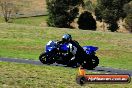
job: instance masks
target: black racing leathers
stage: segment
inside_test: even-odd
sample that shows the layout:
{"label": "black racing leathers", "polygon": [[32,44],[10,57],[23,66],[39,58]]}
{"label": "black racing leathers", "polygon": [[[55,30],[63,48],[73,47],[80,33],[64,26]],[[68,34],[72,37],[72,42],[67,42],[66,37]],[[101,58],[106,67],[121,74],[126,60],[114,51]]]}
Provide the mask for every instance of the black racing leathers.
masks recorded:
{"label": "black racing leathers", "polygon": [[83,62],[87,57],[87,55],[83,48],[81,47],[77,41],[73,40],[74,41],[70,41],[71,44],[77,48],[77,53],[76,51],[75,58],[81,63],[79,64],[83,63]]}
{"label": "black racing leathers", "polygon": [[[83,63],[84,60],[88,58],[87,54],[86,53],[82,47],[81,47],[77,41],[73,40],[69,41],[68,43],[72,44],[73,48],[74,46],[73,51],[76,47],[76,54],[74,54],[75,58],[80,64]],[[58,44],[63,44],[64,42],[63,41],[59,41]]]}

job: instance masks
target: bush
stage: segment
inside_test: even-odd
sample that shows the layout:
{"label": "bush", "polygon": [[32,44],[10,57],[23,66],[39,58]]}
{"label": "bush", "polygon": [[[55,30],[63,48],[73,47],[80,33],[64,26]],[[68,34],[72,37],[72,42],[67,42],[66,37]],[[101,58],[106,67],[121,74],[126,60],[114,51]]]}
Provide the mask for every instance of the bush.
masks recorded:
{"label": "bush", "polygon": [[78,21],[79,28],[85,30],[96,30],[96,22],[91,13],[87,11],[86,11],[82,13],[79,18]]}

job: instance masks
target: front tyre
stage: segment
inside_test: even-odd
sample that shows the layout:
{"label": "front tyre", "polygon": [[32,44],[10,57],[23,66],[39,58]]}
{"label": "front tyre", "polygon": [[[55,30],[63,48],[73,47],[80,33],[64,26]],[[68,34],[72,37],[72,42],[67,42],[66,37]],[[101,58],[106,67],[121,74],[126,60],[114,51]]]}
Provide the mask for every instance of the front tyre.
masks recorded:
{"label": "front tyre", "polygon": [[40,54],[39,58],[40,62],[42,62],[44,64],[52,64],[53,62],[50,57],[47,56],[49,56],[48,53],[43,52],[43,53]]}

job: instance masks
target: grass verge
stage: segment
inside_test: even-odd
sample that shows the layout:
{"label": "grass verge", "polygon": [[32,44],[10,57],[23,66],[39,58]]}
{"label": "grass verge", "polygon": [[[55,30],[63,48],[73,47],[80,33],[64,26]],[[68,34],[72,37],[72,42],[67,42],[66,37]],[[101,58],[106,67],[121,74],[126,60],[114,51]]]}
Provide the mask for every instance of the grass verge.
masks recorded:
{"label": "grass verge", "polygon": [[1,23],[0,26],[0,57],[5,57],[20,58],[33,59],[38,60],[38,58],[40,54],[44,49],[44,45],[50,40],[60,40],[63,34],[66,33],[70,33],[73,37],[73,39],[77,40],[82,46],[87,45],[91,45],[99,47],[97,54],[100,60],[100,64],[99,65],[107,66],[117,68],[126,69],[130,69],[132,70],[132,46],[132,35],[128,33],[125,34],[121,33],[102,32],[96,31],[91,31],[77,30],[73,30],[62,28],[63,29],[48,27],[42,27],[32,26],[28,26],[17,24],[13,24]]}
{"label": "grass verge", "polygon": [[[34,65],[20,64],[12,63],[0,62],[0,87],[3,88],[72,88],[70,87],[75,88],[113,88],[111,87],[118,88],[131,88],[132,86],[131,82],[130,84],[87,84],[83,86],[78,85],[75,80],[78,70],[79,69],[75,69],[60,67],[52,66],[38,66]],[[87,74],[91,74],[91,72],[87,72]]]}

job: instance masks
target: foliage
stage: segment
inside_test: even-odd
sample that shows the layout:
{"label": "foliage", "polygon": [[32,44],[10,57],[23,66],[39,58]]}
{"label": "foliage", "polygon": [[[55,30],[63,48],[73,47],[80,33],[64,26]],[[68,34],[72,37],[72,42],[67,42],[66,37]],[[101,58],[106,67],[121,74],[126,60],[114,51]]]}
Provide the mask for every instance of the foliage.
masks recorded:
{"label": "foliage", "polygon": [[68,28],[70,27],[70,23],[76,18],[79,13],[78,14],[79,10],[78,8],[81,4],[82,6],[84,5],[83,0],[47,0],[47,7],[49,15],[49,17],[47,21],[48,21],[48,25],[50,26],[59,27],[63,27]]}
{"label": "foliage", "polygon": [[103,19],[106,23],[110,24],[109,25],[108,29],[112,31],[113,32],[117,30],[118,28],[117,20],[118,21],[121,17],[122,19],[126,17],[126,13],[124,12],[123,7],[126,3],[130,2],[130,0],[98,0],[98,2],[97,6],[95,10],[95,14],[97,18],[97,20],[102,21]]}
{"label": "foliage", "polygon": [[95,3],[91,3],[93,2],[89,0],[86,0],[85,5],[85,9],[89,11],[90,12],[94,12],[96,5]]}
{"label": "foliage", "polygon": [[126,4],[125,3],[123,10],[126,12],[124,13],[131,14],[132,13],[132,1],[130,2]]}
{"label": "foliage", "polygon": [[127,16],[125,20],[126,26],[128,27],[126,27],[132,34],[132,0],[131,2],[127,4],[124,6],[124,10],[127,14]]}
{"label": "foliage", "polygon": [[132,34],[132,14],[129,14],[126,18],[125,22],[127,26],[127,28]]}

